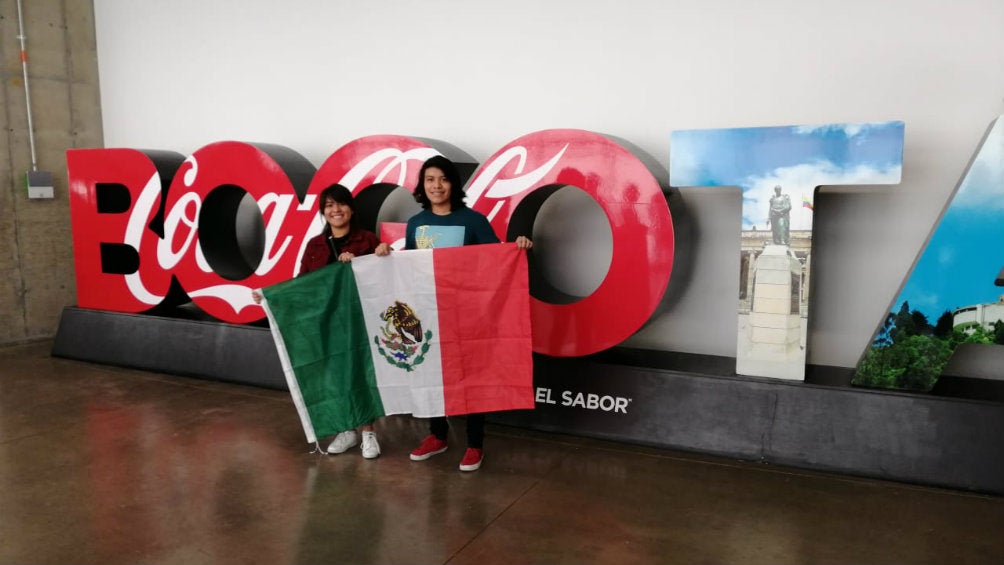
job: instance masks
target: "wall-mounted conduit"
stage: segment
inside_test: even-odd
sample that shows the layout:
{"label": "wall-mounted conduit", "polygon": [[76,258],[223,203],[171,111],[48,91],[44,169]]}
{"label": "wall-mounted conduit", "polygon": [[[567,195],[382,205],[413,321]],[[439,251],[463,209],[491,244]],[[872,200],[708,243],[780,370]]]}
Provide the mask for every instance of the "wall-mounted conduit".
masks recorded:
{"label": "wall-mounted conduit", "polygon": [[26,45],[26,37],[24,28],[22,0],[17,0],[18,28],[18,37],[20,44],[20,53],[23,76],[27,117],[27,128],[31,160],[31,168],[26,175],[26,186],[29,198],[34,199],[39,198],[52,199],[54,194],[52,173],[38,170],[31,102]]}

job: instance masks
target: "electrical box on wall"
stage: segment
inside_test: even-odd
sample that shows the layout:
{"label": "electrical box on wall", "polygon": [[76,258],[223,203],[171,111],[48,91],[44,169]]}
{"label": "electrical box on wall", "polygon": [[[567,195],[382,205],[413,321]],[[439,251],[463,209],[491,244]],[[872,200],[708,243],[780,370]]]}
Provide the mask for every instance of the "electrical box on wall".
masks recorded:
{"label": "electrical box on wall", "polygon": [[29,199],[52,199],[54,196],[53,181],[52,173],[43,171],[28,171],[26,182]]}

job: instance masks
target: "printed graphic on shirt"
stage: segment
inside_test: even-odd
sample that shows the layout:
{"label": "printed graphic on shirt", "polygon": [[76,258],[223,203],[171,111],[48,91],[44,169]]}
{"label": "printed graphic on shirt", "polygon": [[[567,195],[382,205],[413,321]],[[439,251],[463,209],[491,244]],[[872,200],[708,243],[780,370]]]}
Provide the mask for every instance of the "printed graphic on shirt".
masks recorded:
{"label": "printed graphic on shirt", "polygon": [[465,228],[462,226],[449,226],[423,225],[416,228],[415,239],[415,244],[417,249],[426,249],[456,247],[464,245]]}

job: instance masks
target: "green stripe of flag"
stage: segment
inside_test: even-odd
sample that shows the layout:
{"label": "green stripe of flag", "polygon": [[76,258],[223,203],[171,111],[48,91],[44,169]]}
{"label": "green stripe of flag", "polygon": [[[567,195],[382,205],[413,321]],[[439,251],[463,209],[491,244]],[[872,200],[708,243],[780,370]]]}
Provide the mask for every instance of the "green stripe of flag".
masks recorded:
{"label": "green stripe of flag", "polygon": [[322,437],[353,428],[385,415],[376,381],[366,328],[352,269],[348,263],[337,263],[262,290],[275,322],[284,345],[308,414],[317,437]]}

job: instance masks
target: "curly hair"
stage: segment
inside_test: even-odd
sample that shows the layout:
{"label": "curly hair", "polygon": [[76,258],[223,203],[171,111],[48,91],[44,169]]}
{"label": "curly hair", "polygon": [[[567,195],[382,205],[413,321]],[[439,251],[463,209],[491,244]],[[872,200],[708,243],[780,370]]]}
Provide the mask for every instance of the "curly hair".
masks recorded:
{"label": "curly hair", "polygon": [[460,175],[454,163],[445,157],[438,155],[430,158],[424,162],[419,172],[416,186],[413,192],[415,200],[425,209],[429,209],[431,204],[425,192],[424,179],[427,169],[432,168],[440,169],[451,185],[450,196],[451,209],[466,207],[463,185]]}

